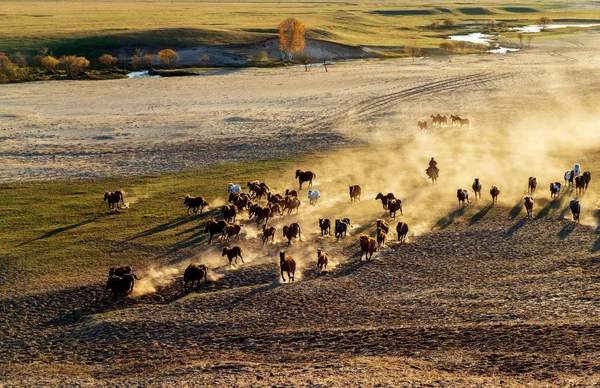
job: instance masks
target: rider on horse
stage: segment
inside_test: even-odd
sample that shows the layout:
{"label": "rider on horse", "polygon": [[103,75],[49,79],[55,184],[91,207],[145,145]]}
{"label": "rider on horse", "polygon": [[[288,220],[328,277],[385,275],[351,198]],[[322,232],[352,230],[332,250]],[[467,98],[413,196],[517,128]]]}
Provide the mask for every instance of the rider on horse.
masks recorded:
{"label": "rider on horse", "polygon": [[437,161],[432,157],[430,161],[429,162],[429,166],[426,170],[427,175],[431,178],[432,177],[432,173],[435,172],[436,174],[439,173],[439,169],[437,166]]}

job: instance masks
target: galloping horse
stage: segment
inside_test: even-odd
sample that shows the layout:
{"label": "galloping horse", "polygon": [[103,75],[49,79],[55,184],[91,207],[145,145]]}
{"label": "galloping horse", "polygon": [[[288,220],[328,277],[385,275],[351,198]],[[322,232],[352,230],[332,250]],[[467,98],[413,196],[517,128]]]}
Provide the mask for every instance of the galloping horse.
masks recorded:
{"label": "galloping horse", "polygon": [[437,181],[439,173],[439,169],[437,167],[431,166],[425,170],[427,175],[428,175],[429,179],[431,179],[433,184],[435,185]]}

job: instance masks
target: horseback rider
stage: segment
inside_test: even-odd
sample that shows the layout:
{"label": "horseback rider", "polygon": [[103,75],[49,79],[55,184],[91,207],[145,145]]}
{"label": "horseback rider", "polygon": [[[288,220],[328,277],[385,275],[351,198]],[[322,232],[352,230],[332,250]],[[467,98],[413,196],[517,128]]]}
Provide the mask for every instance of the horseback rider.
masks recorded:
{"label": "horseback rider", "polygon": [[437,160],[436,162],[433,156],[429,162],[429,167],[432,168],[436,169],[437,167]]}

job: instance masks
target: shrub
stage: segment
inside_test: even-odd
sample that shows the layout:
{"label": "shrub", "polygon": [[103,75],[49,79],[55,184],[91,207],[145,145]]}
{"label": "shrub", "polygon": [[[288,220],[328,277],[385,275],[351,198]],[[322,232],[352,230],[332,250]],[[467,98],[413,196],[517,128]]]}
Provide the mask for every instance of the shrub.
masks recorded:
{"label": "shrub", "polygon": [[179,55],[174,51],[170,49],[165,49],[158,52],[158,56],[160,60],[164,65],[171,66],[176,62],[179,60]]}
{"label": "shrub", "polygon": [[205,64],[210,62],[210,56],[206,53],[204,54],[200,57],[200,61],[201,63],[205,63]]}
{"label": "shrub", "polygon": [[542,31],[551,23],[552,23],[552,19],[551,19],[548,17],[542,17],[538,19],[537,18],[536,24],[541,27]]}
{"label": "shrub", "polygon": [[452,18],[448,18],[443,21],[444,28],[451,28],[455,27],[456,23],[454,19]]}
{"label": "shrub", "polygon": [[47,73],[51,74],[55,73],[57,68],[59,64],[59,60],[49,55],[40,58],[39,62],[42,69],[44,69]]}
{"label": "shrub", "polygon": [[18,51],[17,53],[11,55],[10,58],[12,62],[16,65],[21,68],[23,68],[27,67],[27,57]]}
{"label": "shrub", "polygon": [[59,68],[65,70],[67,74],[70,78],[74,78],[84,73],[89,67],[90,61],[83,57],[69,56],[63,56],[59,62]]}
{"label": "shrub", "polygon": [[25,70],[20,68],[14,63],[11,60],[6,54],[0,52],[0,83],[13,82],[18,81],[24,78],[26,74]]}
{"label": "shrub", "polygon": [[440,25],[439,22],[434,22],[429,25],[429,28],[435,30],[439,29]]}
{"label": "shrub", "polygon": [[454,42],[448,41],[444,42],[439,45],[439,48],[450,53],[456,50],[456,46]]}
{"label": "shrub", "polygon": [[266,61],[269,59],[268,54],[265,50],[261,50],[256,52],[252,55],[252,60],[256,62],[261,62]]}
{"label": "shrub", "polygon": [[116,64],[118,60],[117,58],[109,54],[103,54],[103,55],[99,57],[98,61],[99,65],[103,67],[108,69],[114,67]]}

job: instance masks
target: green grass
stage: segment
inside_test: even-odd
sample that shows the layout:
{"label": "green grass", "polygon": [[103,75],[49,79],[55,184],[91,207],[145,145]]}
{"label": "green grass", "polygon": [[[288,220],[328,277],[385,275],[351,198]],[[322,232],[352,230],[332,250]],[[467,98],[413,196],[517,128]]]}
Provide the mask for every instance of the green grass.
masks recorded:
{"label": "green grass", "polygon": [[[57,279],[79,269],[94,270],[118,263],[128,263],[134,265],[172,251],[185,250],[199,243],[206,243],[206,237],[199,225],[219,211],[214,205],[204,215],[185,217],[184,194],[202,195],[212,204],[218,199],[226,201],[226,182],[247,182],[249,177],[269,182],[278,182],[282,174],[287,174],[294,170],[291,161],[269,160],[250,163],[225,164],[168,175],[122,179],[118,178],[107,179],[0,185],[0,193],[4,199],[0,214],[0,256],[4,257],[0,267],[5,274],[23,273],[27,276],[46,276]],[[102,201],[104,191],[112,191],[120,188],[125,191],[125,203],[130,202],[130,208],[115,212],[108,212],[107,203]]]}
{"label": "green grass", "polygon": [[138,46],[154,51],[167,47],[189,47],[199,45],[224,45],[252,43],[276,36],[276,27],[285,17],[294,16],[308,26],[308,37],[350,45],[360,45],[400,47],[414,40],[423,48],[436,48],[444,38],[444,33],[454,31],[434,31],[424,28],[429,24],[442,21],[452,14],[459,26],[486,22],[492,19],[518,24],[533,23],[539,16],[548,16],[555,20],[564,19],[579,19],[583,21],[600,18],[600,11],[570,9],[565,11],[563,2],[519,2],[509,6],[497,1],[485,1],[475,6],[467,6],[463,3],[445,2],[434,4],[423,1],[406,4],[392,2],[389,6],[385,3],[307,2],[259,3],[243,2],[229,3],[185,2],[177,1],[173,5],[168,2],[119,1],[101,2],[51,2],[3,1],[0,14],[0,51],[34,53],[42,47],[49,47],[56,55],[75,54],[94,59],[106,51],[116,54],[123,48],[131,51]]}

